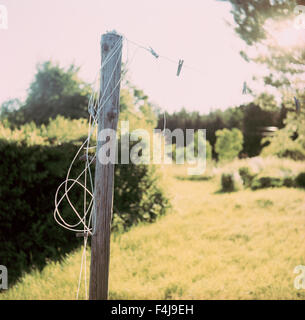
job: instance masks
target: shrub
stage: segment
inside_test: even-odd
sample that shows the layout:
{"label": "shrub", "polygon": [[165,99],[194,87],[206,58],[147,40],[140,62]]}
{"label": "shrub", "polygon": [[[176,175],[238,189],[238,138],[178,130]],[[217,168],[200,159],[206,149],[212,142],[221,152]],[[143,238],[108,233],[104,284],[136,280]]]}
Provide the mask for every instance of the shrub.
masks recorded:
{"label": "shrub", "polygon": [[238,129],[237,128],[233,128],[232,130],[225,129],[219,130],[216,131],[216,134],[217,138],[215,146],[215,150],[218,155],[218,159],[221,161],[225,160],[230,161],[231,161],[238,156],[239,152],[242,150],[243,146],[243,136],[242,132]]}
{"label": "shrub", "polygon": [[296,183],[294,177],[285,177],[283,180],[283,186],[290,187],[295,187],[296,185]]}
{"label": "shrub", "polygon": [[230,192],[240,190],[242,187],[242,182],[241,178],[237,172],[233,173],[222,173],[221,177],[221,181],[222,191],[225,192]]}
{"label": "shrub", "polygon": [[291,159],[297,161],[301,161],[305,160],[305,152],[304,148],[293,141],[289,141],[286,145],[282,140],[281,143],[277,143],[277,144],[274,142],[264,148],[261,155],[266,156],[274,155],[280,158],[286,158]]}
{"label": "shrub", "polygon": [[[189,144],[185,147],[177,147],[175,143],[172,146],[172,152],[173,160],[174,160],[178,163],[182,163],[186,162],[186,153],[188,153],[190,157],[194,159],[192,160],[204,160],[202,159],[198,159],[198,147],[200,143],[200,146],[205,147],[205,153],[206,161],[209,162],[212,160],[212,149],[211,145],[208,140],[205,140],[200,134],[198,137],[198,132],[195,132],[194,137],[194,141]],[[193,159],[189,159],[187,160],[191,160]]]}
{"label": "shrub", "polygon": [[[43,268],[47,259],[58,259],[81,244],[81,240],[75,238],[75,234],[58,226],[54,220],[53,216],[55,192],[60,183],[65,180],[68,167],[78,148],[75,144],[69,143],[57,146],[41,145],[28,146],[24,143],[11,143],[0,139],[0,151],[2,162],[0,168],[0,226],[0,264],[7,265],[11,283],[24,272],[33,267]],[[169,205],[164,193],[157,183],[158,176],[152,167],[141,165],[115,165],[114,205],[113,229],[125,229],[141,221],[151,222],[164,213]],[[71,201],[81,212],[83,200],[83,190],[76,188],[69,195]],[[62,215],[70,221],[73,215],[68,203],[63,202],[61,206]],[[75,163],[71,176],[76,177],[85,164],[79,161]]]}
{"label": "shrub", "polygon": [[114,201],[114,216],[112,226],[112,230],[125,230],[136,224],[143,222],[153,222],[161,215],[165,214],[166,210],[169,206],[169,202],[158,182],[159,177],[154,166],[128,164],[130,165],[121,165],[116,165],[115,174]]}
{"label": "shrub", "polygon": [[262,175],[258,175],[258,176],[254,178],[251,184],[251,189],[254,190],[265,188],[275,187],[279,187],[283,186],[284,182],[284,180],[283,178],[275,177],[271,177]]}
{"label": "shrub", "polygon": [[271,155],[275,155],[280,158],[289,158],[295,160],[305,160],[305,144],[304,117],[304,113],[289,112],[285,120],[284,121],[285,127],[277,131],[272,137],[268,137],[263,140],[263,144],[269,143],[262,151],[262,155],[267,156]]}
{"label": "shrub", "polygon": [[300,173],[297,177],[296,176],[295,182],[298,187],[305,188],[305,172]]}
{"label": "shrub", "polygon": [[301,148],[297,148],[297,147],[295,148],[285,149],[278,152],[277,155],[278,156],[281,158],[289,158],[296,161],[301,161],[305,160],[305,150]]}
{"label": "shrub", "polygon": [[[297,168],[292,168],[288,167],[283,163],[276,163],[276,161],[271,161],[269,165],[264,168],[259,174],[254,177],[251,184],[251,188],[255,190],[256,189],[274,187],[280,187],[284,186],[289,187],[296,187],[295,177]],[[292,165],[293,167],[293,163],[289,163]]]}
{"label": "shrub", "polygon": [[244,187],[250,187],[253,180],[256,174],[252,172],[252,170],[250,168],[246,167],[243,167],[239,168],[239,174],[242,179]]}
{"label": "shrub", "polygon": [[268,157],[264,158],[256,157],[245,160],[236,160],[227,164],[222,167],[221,172],[230,172],[238,170],[239,174],[242,179],[244,187],[250,187],[254,189],[273,187],[297,187],[296,177],[304,171],[304,163],[299,161],[294,161],[290,159],[280,159],[276,157]]}

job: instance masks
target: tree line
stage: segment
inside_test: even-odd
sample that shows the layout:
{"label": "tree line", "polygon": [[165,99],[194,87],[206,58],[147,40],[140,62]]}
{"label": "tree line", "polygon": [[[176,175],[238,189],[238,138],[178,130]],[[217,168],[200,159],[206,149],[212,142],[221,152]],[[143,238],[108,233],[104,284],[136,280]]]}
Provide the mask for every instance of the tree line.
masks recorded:
{"label": "tree line", "polygon": [[[190,129],[198,130],[199,129],[206,129],[206,136],[213,148],[213,157],[216,157],[215,148],[217,130],[238,128],[242,133],[244,138],[243,151],[244,155],[251,156],[255,156],[259,154],[263,147],[262,141],[264,134],[265,127],[273,126],[279,129],[284,128],[284,121],[288,110],[283,103],[279,108],[270,96],[264,94],[253,102],[248,104],[229,108],[223,111],[219,110],[212,111],[207,114],[202,114],[197,111],[189,112],[185,109],[170,114],[167,112],[165,113],[166,123],[166,127],[171,130],[178,128],[185,130]],[[164,116],[160,113],[157,128],[162,129],[164,125]],[[271,98],[271,103],[266,105],[267,100]]]}

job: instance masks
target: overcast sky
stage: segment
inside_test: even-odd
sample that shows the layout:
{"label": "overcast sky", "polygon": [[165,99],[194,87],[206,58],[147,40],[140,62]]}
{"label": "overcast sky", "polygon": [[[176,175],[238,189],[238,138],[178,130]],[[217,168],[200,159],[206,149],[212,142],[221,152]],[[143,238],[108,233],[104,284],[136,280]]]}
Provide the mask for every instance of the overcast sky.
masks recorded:
{"label": "overcast sky", "polygon": [[25,98],[27,89],[34,76],[36,63],[51,59],[59,62],[63,67],[73,63],[81,67],[81,78],[92,83],[100,67],[100,36],[105,32],[114,29],[123,34],[129,39],[145,46],[150,46],[159,54],[175,60],[184,59],[185,65],[195,69],[183,68],[180,77],[176,77],[177,65],[164,59],[156,59],[148,52],[140,49],[135,52],[137,47],[130,43],[124,41],[124,58],[129,52],[129,58],[135,53],[134,59],[129,67],[131,80],[148,94],[151,100],[170,112],[180,109],[183,105],[187,110],[198,110],[205,113],[212,108],[224,108],[247,101],[251,98],[242,94],[243,81],[249,81],[257,69],[247,63],[238,55],[243,43],[226,24],[225,20],[232,21],[231,5],[213,0],[156,0],[152,1],[144,0],[89,0],[0,0],[8,8],[8,30],[0,30],[0,103],[10,98]]}

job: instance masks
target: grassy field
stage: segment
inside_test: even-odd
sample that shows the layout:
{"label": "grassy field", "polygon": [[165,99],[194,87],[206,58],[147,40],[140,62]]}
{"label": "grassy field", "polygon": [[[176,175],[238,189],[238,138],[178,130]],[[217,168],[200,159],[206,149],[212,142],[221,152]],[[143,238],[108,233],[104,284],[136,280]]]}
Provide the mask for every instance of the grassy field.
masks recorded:
{"label": "grassy field", "polygon": [[[183,168],[165,168],[166,187],[169,191],[172,199],[173,210],[154,224],[138,226],[126,233],[112,237],[111,250],[110,283],[110,299],[305,299],[305,290],[295,290],[293,269],[298,265],[305,265],[305,218],[304,201],[305,191],[285,188],[253,191],[245,190],[233,193],[220,193],[217,180],[190,180],[181,178]],[[17,285],[0,295],[0,299],[75,299],[81,256],[81,250],[67,256],[63,263],[49,263],[42,272],[34,272],[25,276]],[[84,286],[79,297],[84,300]]]}

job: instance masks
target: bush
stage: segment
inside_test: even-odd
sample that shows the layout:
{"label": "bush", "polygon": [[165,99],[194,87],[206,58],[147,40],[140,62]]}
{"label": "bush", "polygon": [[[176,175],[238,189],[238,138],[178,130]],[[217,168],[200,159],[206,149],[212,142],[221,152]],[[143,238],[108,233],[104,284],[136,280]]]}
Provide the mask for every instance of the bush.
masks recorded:
{"label": "bush", "polygon": [[286,149],[279,151],[276,155],[281,158],[289,158],[296,161],[301,161],[305,160],[305,151],[301,148],[299,148],[295,147],[297,148]]}
{"label": "bush", "polygon": [[[294,161],[290,159],[280,159],[276,157],[268,157],[264,158],[256,157],[254,158],[233,161],[223,166],[220,172],[231,172],[238,171],[240,176],[242,179],[244,187],[249,187],[253,189],[256,189],[272,187],[297,187],[296,177],[304,171],[304,163],[299,161]],[[301,181],[298,185],[302,185]]]}
{"label": "bush", "polygon": [[132,164],[126,165],[116,165],[115,174],[114,201],[114,215],[112,226],[112,230],[126,230],[130,227],[141,222],[153,222],[161,215],[165,214],[166,210],[169,206],[169,201],[165,196],[157,181],[159,178],[154,166],[142,165],[136,165]]}
{"label": "bush", "polygon": [[283,180],[283,186],[290,187],[295,187],[296,185],[296,183],[294,177],[285,177]]}
{"label": "bush", "polygon": [[205,147],[205,153],[206,161],[209,162],[212,160],[212,149],[211,145],[208,140],[205,140],[200,134],[198,138],[198,130],[194,135],[194,141],[189,144],[185,147],[177,147],[175,143],[172,146],[172,154],[173,160],[174,160],[178,163],[185,163],[187,159],[186,160],[186,155],[188,152],[189,156],[189,157],[193,158],[194,161],[199,160],[205,160],[203,159],[198,159],[198,146]]}
{"label": "bush", "polygon": [[296,187],[295,176],[295,168],[288,168],[282,165],[278,166],[274,163],[273,167],[265,168],[252,180],[251,187],[254,190],[263,188],[278,187],[283,187],[281,186],[290,187]]}
{"label": "bush", "polygon": [[297,177],[296,176],[295,182],[298,187],[305,188],[305,172],[300,173]]}
{"label": "bush", "polygon": [[221,177],[221,181],[222,191],[225,192],[230,192],[240,190],[242,187],[242,182],[241,178],[237,172],[233,173],[222,173]]}
{"label": "bush", "polygon": [[[25,271],[29,271],[32,267],[43,268],[47,259],[58,259],[81,244],[81,240],[75,238],[75,234],[64,229],[57,225],[53,218],[54,202],[54,195],[61,182],[65,180],[68,167],[78,148],[73,144],[69,143],[57,146],[38,145],[28,146],[24,143],[11,143],[0,139],[0,152],[2,160],[0,168],[0,226],[0,263],[8,267],[11,283]],[[157,176],[153,168],[143,165],[116,165],[115,170],[114,205],[113,229],[127,229],[132,225],[142,221],[152,222],[159,216],[165,213],[168,202],[162,190],[157,183]],[[81,211],[83,200],[83,190],[76,188],[69,196],[73,204]],[[61,206],[62,215],[70,221],[73,215],[68,203],[63,202]],[[73,178],[83,169],[84,163],[78,161],[72,171]]]}
{"label": "bush", "polygon": [[[274,155],[280,158],[288,158],[297,161],[301,161],[305,160],[304,119],[304,115],[292,112],[287,114],[287,118],[285,120],[285,127],[277,131],[272,137],[268,137],[263,140],[263,144],[269,143],[266,147],[264,147],[261,154],[264,156]],[[295,136],[296,132],[298,134]]]}
{"label": "bush", "polygon": [[256,174],[254,174],[250,168],[246,167],[242,167],[240,168],[239,169],[239,174],[242,179],[244,187],[250,187],[253,180]]}
{"label": "bush", "polygon": [[231,161],[238,156],[243,147],[243,136],[242,132],[238,129],[237,128],[233,128],[232,130],[225,129],[219,130],[216,131],[216,136],[217,138],[215,146],[215,150],[218,155],[218,159],[221,161]]}
{"label": "bush", "polygon": [[276,187],[280,187],[284,185],[284,179],[282,178],[277,177],[273,177],[258,175],[260,176],[255,177],[252,182],[251,185],[251,189],[254,190],[265,188]]}

